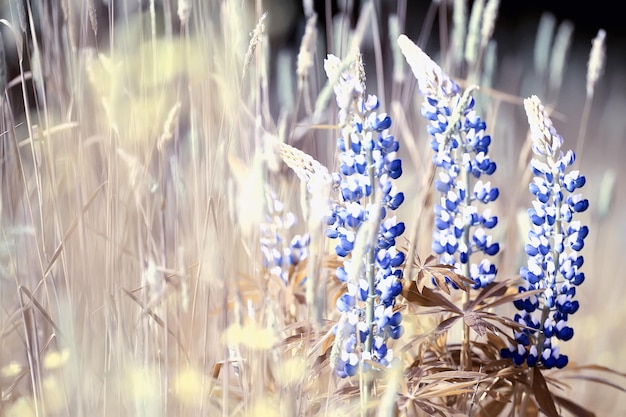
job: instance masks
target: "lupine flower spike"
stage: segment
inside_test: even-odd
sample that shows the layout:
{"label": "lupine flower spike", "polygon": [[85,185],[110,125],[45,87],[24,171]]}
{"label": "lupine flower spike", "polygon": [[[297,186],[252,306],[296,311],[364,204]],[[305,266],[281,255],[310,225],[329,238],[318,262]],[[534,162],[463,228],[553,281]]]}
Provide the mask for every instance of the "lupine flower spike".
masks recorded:
{"label": "lupine flower spike", "polygon": [[424,52],[405,36],[400,35],[398,42],[417,79],[420,93],[425,97],[420,113],[429,121],[428,132],[431,138],[431,146],[434,151],[433,162],[438,169],[435,185],[441,196],[440,203],[435,205],[435,221],[432,247],[442,263],[455,266],[456,272],[472,280],[474,289],[483,288],[495,280],[496,267],[489,258],[499,253],[499,245],[490,234],[490,230],[497,225],[497,217],[483,207],[497,199],[500,191],[484,178],[496,172],[496,164],[490,159],[488,154],[491,137],[485,133],[486,123],[475,113],[471,87],[462,94],[460,87],[450,78]]}
{"label": "lupine flower spike", "polygon": [[330,54],[324,64],[329,80],[339,80],[334,89],[339,110],[339,123],[342,132],[337,142],[339,158],[339,172],[333,176],[340,193],[340,202],[330,209],[327,219],[327,236],[338,241],[334,252],[345,260],[336,272],[338,279],[346,284],[347,291],[336,301],[337,308],[342,315],[335,329],[335,340],[331,360],[338,375],[344,377],[355,375],[364,359],[370,359],[387,367],[393,356],[392,349],[387,349],[388,338],[397,339],[402,335],[401,316],[399,311],[394,311],[396,300],[402,289],[400,267],[405,259],[404,253],[396,249],[396,238],[404,232],[406,226],[388,213],[400,207],[404,199],[403,193],[398,191],[393,182],[402,174],[401,160],[396,155],[400,144],[389,133],[391,119],[387,114],[378,112],[379,102],[377,96],[365,94],[364,73],[360,55],[346,71],[341,71],[341,61]]}
{"label": "lupine flower spike", "polygon": [[563,139],[556,131],[546,111],[537,97],[533,96],[525,100],[524,104],[531,130],[533,156],[530,165],[534,178],[528,189],[536,197],[527,213],[532,225],[525,248],[528,257],[527,264],[521,268],[520,273],[526,284],[518,288],[520,293],[541,289],[540,295],[534,295],[515,301],[515,306],[520,312],[515,315],[514,320],[525,327],[514,334],[516,344],[502,350],[502,356],[513,360],[519,366],[525,362],[531,367],[541,363],[546,368],[562,368],[568,364],[568,357],[560,353],[556,340],[567,341],[573,337],[574,331],[567,324],[569,316],[578,310],[579,302],[574,300],[577,286],[586,278],[580,270],[584,259],[578,252],[584,247],[584,240],[588,233],[588,227],[574,218],[576,213],[580,213],[588,209],[588,201],[575,191],[585,185],[585,178],[577,170],[568,172],[568,168],[574,163],[575,155],[571,150],[564,154],[561,150]]}
{"label": "lupine flower spike", "polygon": [[308,247],[310,239],[308,233],[301,235],[298,234],[289,239],[290,229],[296,224],[297,219],[294,213],[285,211],[283,203],[278,199],[274,193],[268,191],[267,196],[268,209],[266,217],[266,221],[260,224],[260,238],[261,250],[263,257],[263,266],[270,275],[279,278],[283,283],[287,284],[289,279],[289,273],[292,268],[298,264],[305,261],[308,256]]}

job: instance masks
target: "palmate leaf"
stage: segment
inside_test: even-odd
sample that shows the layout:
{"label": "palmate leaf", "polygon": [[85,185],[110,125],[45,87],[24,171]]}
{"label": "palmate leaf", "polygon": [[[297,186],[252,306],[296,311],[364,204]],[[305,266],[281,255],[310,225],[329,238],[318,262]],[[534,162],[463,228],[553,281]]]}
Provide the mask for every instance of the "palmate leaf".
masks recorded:
{"label": "palmate leaf", "polygon": [[[491,321],[495,321],[505,326],[510,329],[519,331],[524,329],[533,330],[531,327],[520,324],[511,319],[507,317],[501,316],[495,313],[483,311],[478,311],[474,313],[484,320]],[[465,313],[470,314],[471,313]]]}
{"label": "palmate leaf", "polygon": [[[475,299],[470,302],[466,307],[465,311],[477,311],[490,309],[500,305],[511,303],[516,300],[528,297],[532,295],[540,294],[543,290],[535,290],[519,293],[515,285],[515,284],[519,277],[491,283],[484,288],[480,290]],[[494,298],[494,300],[489,299]]]}
{"label": "palmate leaf", "polygon": [[434,255],[430,254],[423,263],[417,254],[413,263],[413,269],[416,273],[415,280],[418,292],[422,292],[429,278],[434,280],[437,287],[446,293],[450,295],[450,289],[446,278],[453,282],[459,289],[467,291],[470,285],[474,283],[472,280],[454,272],[454,266],[439,263]]}
{"label": "palmate leaf", "polygon": [[403,287],[402,294],[408,302],[427,307],[438,307],[441,312],[449,312],[456,313],[461,316],[464,313],[457,306],[445,297],[429,288],[425,287],[420,291],[415,281],[411,281],[410,284]]}
{"label": "palmate leaf", "polygon": [[[505,280],[501,281],[495,282],[489,284],[485,287],[480,290],[476,296],[466,307],[466,311],[470,311],[475,309],[479,305],[485,302],[488,298],[492,297],[496,297],[500,298],[504,296],[513,288],[512,284],[513,280]],[[517,291],[514,292],[517,294]]]}
{"label": "palmate leaf", "polygon": [[470,312],[464,314],[464,323],[471,328],[482,337],[486,335],[488,330],[496,334],[499,332],[498,328],[494,325],[483,319],[482,315],[478,313],[474,312]]}

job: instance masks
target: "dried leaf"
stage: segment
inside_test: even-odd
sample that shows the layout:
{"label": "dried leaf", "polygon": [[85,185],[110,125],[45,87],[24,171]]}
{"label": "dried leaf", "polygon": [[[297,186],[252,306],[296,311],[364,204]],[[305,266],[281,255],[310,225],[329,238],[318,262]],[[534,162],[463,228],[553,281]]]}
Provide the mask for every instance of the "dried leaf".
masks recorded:
{"label": "dried leaf", "polygon": [[494,334],[495,332],[493,333],[489,333],[487,334],[487,338],[488,344],[494,347],[499,351],[504,348],[507,347],[504,342],[498,335]]}
{"label": "dried leaf", "polygon": [[[448,407],[441,404],[433,404],[434,407],[436,407],[436,412],[443,417],[466,417],[466,414],[458,412],[458,411],[451,407]],[[434,413],[430,414],[433,415]]]}
{"label": "dried leaf", "polygon": [[554,397],[561,406],[569,411],[574,415],[578,417],[595,417],[596,414],[575,403],[564,397],[559,396],[554,394]]}
{"label": "dried leaf", "polygon": [[[459,371],[454,370],[450,371],[439,371],[431,375],[424,376],[421,381],[430,381],[428,380],[437,381],[442,381],[460,379],[480,379],[487,376],[485,374],[480,372],[468,371]],[[473,381],[474,383],[477,381]]]}
{"label": "dried leaf", "polygon": [[536,295],[543,292],[542,288],[537,290],[528,291],[521,293],[517,293],[503,296],[491,303],[482,306],[477,310],[483,310],[490,309],[497,306],[511,303],[516,300],[528,297],[532,295]]}
{"label": "dried leaf", "polygon": [[524,411],[524,415],[527,417],[539,417],[539,409],[537,405],[534,401],[530,401],[527,405],[525,410]]}
{"label": "dried leaf", "polygon": [[486,396],[487,395],[495,401],[504,404],[511,403],[513,395],[515,394],[515,390],[511,387],[507,386],[505,390],[496,391],[493,384],[491,389],[485,391]]}
{"label": "dried leaf", "polygon": [[427,271],[434,280],[437,287],[443,291],[447,294],[450,295],[450,289],[448,285],[446,280],[446,276],[441,273],[437,271],[433,270],[434,271]]}
{"label": "dried leaf", "polygon": [[567,369],[571,371],[574,370],[579,371],[588,370],[592,370],[609,373],[614,375],[619,376],[626,378],[626,374],[604,366],[592,364],[590,365],[567,366]]}
{"label": "dried leaf", "polygon": [[443,264],[437,262],[437,258],[433,255],[429,255],[424,263],[420,259],[416,254],[416,259],[413,264],[413,268],[417,271],[416,279],[419,291],[421,291],[425,284],[425,281],[429,278],[435,281],[435,285],[448,294],[450,294],[450,290],[448,282],[446,278],[451,281],[460,289],[464,291],[467,291],[469,285],[473,284],[472,280],[454,272],[455,267],[451,265]]}
{"label": "dried leaf", "polygon": [[330,337],[325,338],[322,344],[322,354],[325,354],[330,348],[333,344],[335,339],[335,335],[331,333],[329,336]]}
{"label": "dried leaf", "polygon": [[475,307],[480,304],[485,300],[490,297],[501,297],[505,295],[508,288],[512,281],[513,280],[507,280],[499,282],[494,282],[490,284],[486,287],[481,290],[473,301],[466,306],[466,311],[474,310]]}
{"label": "dried leaf", "polygon": [[457,315],[452,317],[451,317],[442,321],[434,330],[434,334],[440,334],[445,332],[449,330],[449,329],[462,317]]}
{"label": "dried leaf", "polygon": [[533,377],[532,390],[535,398],[542,412],[543,412],[549,417],[559,417],[559,414],[556,408],[554,399],[539,368],[534,366],[533,373]]}
{"label": "dried leaf", "polygon": [[427,307],[439,307],[444,311],[448,311],[456,313],[460,315],[462,312],[457,306],[446,298],[431,289],[424,287],[421,293],[417,290],[417,284],[413,281],[408,286],[404,286],[402,293],[407,300],[412,303]]}
{"label": "dried leaf", "polygon": [[506,317],[500,316],[494,313],[481,311],[480,314],[481,317],[486,320],[493,320],[498,322],[502,324],[511,329],[517,330],[524,329],[535,330],[528,326],[522,325]]}
{"label": "dried leaf", "polygon": [[[508,403],[496,400],[492,400],[494,401],[489,401],[485,406],[481,405],[479,413],[478,412],[477,417],[491,417],[500,415],[504,408],[505,408]],[[509,400],[510,402],[510,397]]]}
{"label": "dried leaf", "polygon": [[616,389],[623,392],[626,392],[626,389],[623,387],[606,379],[598,377],[582,375],[574,375],[567,377],[571,379],[576,379],[589,381],[608,386]]}
{"label": "dried leaf", "polygon": [[468,381],[462,382],[458,381],[453,383],[438,383],[428,384],[418,390],[416,395],[422,398],[441,398],[445,397],[465,394],[474,392],[476,381]]}
{"label": "dried leaf", "polygon": [[469,312],[464,315],[464,323],[471,328],[482,337],[486,334],[488,330],[498,335],[498,328],[492,324],[484,320],[481,315],[475,312]]}
{"label": "dried leaf", "polygon": [[223,363],[221,362],[219,362],[214,365],[212,373],[212,378],[217,379],[219,378],[220,373]]}

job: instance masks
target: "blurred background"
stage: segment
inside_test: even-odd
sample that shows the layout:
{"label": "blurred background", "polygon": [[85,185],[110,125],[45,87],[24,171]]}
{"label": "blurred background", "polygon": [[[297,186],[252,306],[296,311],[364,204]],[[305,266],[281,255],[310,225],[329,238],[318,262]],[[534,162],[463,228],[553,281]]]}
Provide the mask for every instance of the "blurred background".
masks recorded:
{"label": "blurred background", "polygon": [[[555,126],[565,140],[564,147],[583,150],[577,156],[577,166],[588,178],[583,192],[592,205],[581,219],[591,227],[584,252],[586,281],[576,293],[582,307],[570,320],[576,336],[563,347],[573,364],[599,364],[624,374],[626,351],[626,280],[619,264],[626,244],[626,189],[619,179],[626,171],[626,32],[618,2],[598,1],[583,6],[571,1],[502,1],[482,73],[472,75],[454,55],[452,1],[373,0],[377,30],[366,29],[361,47],[365,61],[368,91],[379,95],[383,107],[395,118],[401,114],[408,120],[397,123],[409,130],[396,132],[402,147],[417,149],[424,158],[407,163],[402,186],[408,196],[428,157],[429,149],[414,82],[406,65],[400,72],[394,56],[394,30],[410,37],[463,86],[477,83],[482,87],[477,97],[493,139],[493,158],[500,166],[492,180],[502,189],[498,208],[510,221],[501,225],[501,237],[505,244],[500,273],[507,277],[515,275],[522,261],[524,226],[516,221],[530,202],[530,194],[518,186],[528,127],[521,100],[535,93],[551,108]],[[19,140],[29,138],[24,108],[41,108],[44,98],[59,126],[81,115],[88,121],[79,127],[92,144],[100,141],[105,120],[136,116],[126,98],[134,93],[152,104],[152,89],[192,95],[194,88],[175,90],[182,78],[193,86],[202,85],[207,97],[217,91],[215,77],[201,64],[214,61],[212,55],[174,74],[157,87],[145,81],[145,74],[170,64],[155,60],[137,70],[139,64],[124,74],[125,82],[109,85],[105,73],[95,73],[95,90],[116,86],[124,95],[123,104],[103,110],[86,97],[83,103],[75,93],[89,84],[86,71],[67,83],[75,64],[69,57],[90,57],[122,51],[118,56],[130,60],[144,52],[138,45],[148,38],[182,37],[195,29],[204,35],[192,46],[212,50],[221,32],[220,1],[195,2],[191,23],[186,28],[177,17],[177,0],[94,0],[36,1],[2,0],[0,7],[1,31],[6,62],[0,73],[7,92],[3,110],[11,109],[11,123],[3,122],[3,131],[14,129]],[[295,117],[297,80],[295,72],[298,51],[305,31],[307,13],[317,12],[318,39],[308,94],[312,100],[324,87],[323,59],[329,52],[342,56],[367,2],[363,0],[267,0],[263,2],[248,0],[248,13],[239,15],[238,28],[251,33],[261,13],[266,12],[269,111],[274,120],[293,118],[305,132],[292,141],[329,166],[333,166],[333,143],[310,133],[307,127],[333,123],[333,111],[325,111],[317,120],[299,106]],[[626,416],[626,394],[589,381],[569,381],[574,397],[601,416]],[[12,183],[15,173],[7,162],[2,169],[3,234],[29,220],[8,208],[26,204],[20,194],[26,187],[35,196],[35,179],[25,185]],[[587,64],[592,43],[601,28],[606,31],[606,64],[585,116]],[[127,133],[120,121],[119,131],[138,143],[147,131],[161,128],[170,108],[146,112]],[[15,303],[15,289],[7,271],[0,283],[5,335],[13,334],[8,316]],[[37,264],[34,254],[27,254],[29,241],[12,249],[25,271]],[[182,116],[176,135],[193,137],[194,118]],[[3,341],[0,359],[2,367],[12,359],[12,349],[22,344]],[[218,119],[207,105],[196,116],[210,128]],[[95,179],[106,170],[105,160],[70,175],[82,176],[93,169]],[[565,55],[559,68],[551,65],[552,52],[560,41]],[[105,270],[96,254],[91,265],[85,260],[79,271]],[[402,215],[407,223],[414,222],[415,202],[404,205]],[[63,225],[50,222],[50,235],[64,231],[74,217],[68,217]],[[23,149],[26,166],[36,166],[37,156]],[[132,221],[118,223],[120,237],[125,236]],[[72,160],[76,149],[69,145],[61,157]],[[3,136],[3,152],[11,152],[7,134]],[[25,74],[30,81],[20,88],[20,74]],[[181,114],[194,114],[183,102]],[[144,163],[159,158],[146,152]],[[145,264],[132,266],[137,277]],[[183,47],[174,43],[172,57]],[[215,52],[229,58],[230,50]],[[150,25],[150,16],[157,16],[156,25]],[[75,192],[69,180],[63,186]],[[50,255],[57,243],[47,245]],[[466,2],[468,13],[475,2]],[[102,208],[99,222],[108,212]],[[92,297],[79,289],[80,297]],[[77,244],[74,254],[85,249]]]}

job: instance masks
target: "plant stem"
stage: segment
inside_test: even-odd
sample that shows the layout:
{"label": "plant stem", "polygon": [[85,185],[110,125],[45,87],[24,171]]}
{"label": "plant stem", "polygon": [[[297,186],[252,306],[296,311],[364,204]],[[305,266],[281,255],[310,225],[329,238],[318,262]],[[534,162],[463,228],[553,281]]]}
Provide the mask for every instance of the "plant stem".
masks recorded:
{"label": "plant stem", "polygon": [[[461,355],[460,361],[462,370],[471,370],[472,365],[470,349],[470,328],[463,320],[463,335]],[[470,269],[469,256],[471,255],[470,240],[470,224],[465,224],[462,238],[468,254],[468,259],[466,263],[461,263],[463,275],[468,278],[470,277]],[[471,206],[470,189],[470,174],[466,170],[461,169],[462,180],[465,187],[465,193],[463,206],[466,211]],[[463,310],[465,310],[470,301],[470,293],[471,289],[463,292],[462,299]]]}
{"label": "plant stem", "polygon": [[[368,294],[366,308],[366,320],[369,330],[365,344],[365,350],[371,357],[373,352],[373,344],[375,321],[375,315],[374,306],[376,297],[375,280],[375,252],[376,248],[374,242],[377,240],[372,237],[368,243],[367,253],[365,261],[366,263],[366,277],[368,284]],[[378,209],[375,204],[376,200],[375,167],[373,160],[372,150],[370,147],[367,151],[367,158],[369,183],[371,188],[371,192],[368,198],[368,206],[369,211]],[[364,403],[365,415],[369,415],[368,406],[369,401],[373,387],[373,379],[369,372],[365,372],[364,361],[362,361],[362,373],[364,380],[362,387],[362,400]],[[370,216],[378,217],[378,213],[370,213]],[[358,336],[358,328],[357,330],[357,338]]]}
{"label": "plant stem", "polygon": [[532,391],[533,379],[533,373],[529,367],[528,372],[527,379],[529,384],[528,387],[524,387],[522,394],[522,399],[520,403],[519,417],[526,417],[528,405],[530,397],[530,392]]}

